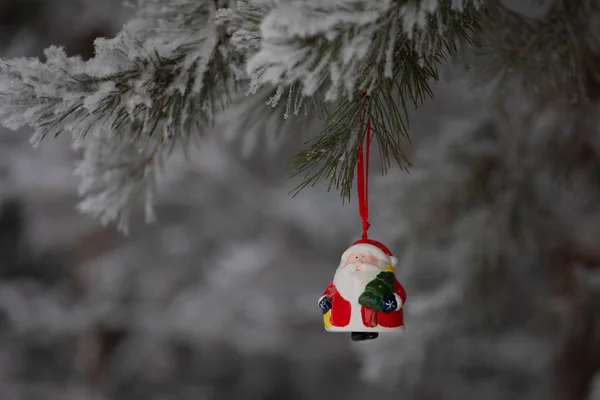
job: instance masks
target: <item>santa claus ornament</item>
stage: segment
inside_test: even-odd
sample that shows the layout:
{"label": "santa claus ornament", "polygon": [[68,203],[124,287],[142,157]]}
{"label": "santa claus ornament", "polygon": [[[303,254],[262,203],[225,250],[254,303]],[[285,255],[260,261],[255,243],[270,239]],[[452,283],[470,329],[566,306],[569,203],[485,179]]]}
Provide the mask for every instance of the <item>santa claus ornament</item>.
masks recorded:
{"label": "santa claus ornament", "polygon": [[368,217],[368,199],[367,195],[369,154],[371,138],[370,123],[368,121],[366,135],[366,157],[363,153],[362,140],[358,147],[357,170],[359,213],[363,223],[362,239],[355,242],[343,254],[332,281],[317,302],[323,315],[325,329],[330,332],[351,332],[352,341],[363,341],[377,338],[380,332],[404,332],[403,312],[402,308],[406,301],[406,292],[396,277],[395,270],[397,260],[386,246],[368,238],[367,232],[369,228]]}

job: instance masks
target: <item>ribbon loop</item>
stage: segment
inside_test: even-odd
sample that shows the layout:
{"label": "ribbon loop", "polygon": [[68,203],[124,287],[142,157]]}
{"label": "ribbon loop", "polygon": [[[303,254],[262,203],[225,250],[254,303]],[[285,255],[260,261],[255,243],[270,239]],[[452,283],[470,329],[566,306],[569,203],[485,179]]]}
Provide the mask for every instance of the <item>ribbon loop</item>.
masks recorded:
{"label": "ribbon loop", "polygon": [[[366,149],[363,150],[363,140],[360,140],[358,147],[357,164],[357,180],[358,202],[359,213],[362,221],[363,230],[362,237],[363,241],[368,239],[368,235],[367,233],[370,226],[368,219],[368,188],[369,166],[369,161],[371,138],[371,125],[370,120],[367,122],[366,137],[365,139],[366,143]],[[360,136],[360,129],[359,131],[359,138]]]}

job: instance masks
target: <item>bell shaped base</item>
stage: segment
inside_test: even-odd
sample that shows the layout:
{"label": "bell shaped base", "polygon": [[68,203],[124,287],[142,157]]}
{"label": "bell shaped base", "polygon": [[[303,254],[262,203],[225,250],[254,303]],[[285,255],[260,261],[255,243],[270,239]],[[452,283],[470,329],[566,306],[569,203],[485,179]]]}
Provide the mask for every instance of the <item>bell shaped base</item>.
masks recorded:
{"label": "bell shaped base", "polygon": [[362,324],[350,324],[343,327],[337,327],[333,326],[324,328],[329,332],[337,332],[344,333],[342,332],[351,333],[355,332],[376,333],[387,333],[385,332],[394,333],[400,333],[405,331],[405,327],[404,325],[397,327],[383,327],[379,326],[373,327],[366,327]]}

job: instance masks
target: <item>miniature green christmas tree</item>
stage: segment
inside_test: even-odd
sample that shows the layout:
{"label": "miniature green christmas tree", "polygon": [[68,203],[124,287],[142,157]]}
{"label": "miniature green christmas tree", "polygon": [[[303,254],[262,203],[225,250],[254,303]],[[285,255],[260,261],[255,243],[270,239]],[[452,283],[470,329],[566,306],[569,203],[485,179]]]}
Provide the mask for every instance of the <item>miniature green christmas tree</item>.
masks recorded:
{"label": "miniature green christmas tree", "polygon": [[387,271],[383,271],[376,276],[376,278],[371,281],[366,285],[365,290],[359,297],[358,303],[377,312],[381,311],[381,304],[383,296],[391,294],[394,295],[394,276],[393,272]]}

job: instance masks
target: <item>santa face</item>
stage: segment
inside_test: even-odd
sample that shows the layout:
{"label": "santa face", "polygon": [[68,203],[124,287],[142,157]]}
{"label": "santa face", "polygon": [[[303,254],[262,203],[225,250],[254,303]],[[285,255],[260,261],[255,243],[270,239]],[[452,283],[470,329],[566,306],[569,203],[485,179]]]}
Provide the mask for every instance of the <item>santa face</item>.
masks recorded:
{"label": "santa face", "polygon": [[365,289],[365,286],[377,276],[381,272],[385,269],[386,265],[385,261],[380,260],[371,254],[365,253],[350,253],[341,261],[340,265],[336,271],[333,282],[340,295],[349,301],[356,300]]}
{"label": "santa face", "polygon": [[350,253],[343,262],[343,266],[354,265],[358,273],[363,265],[378,265],[382,262],[378,258],[373,255],[365,253]]}

